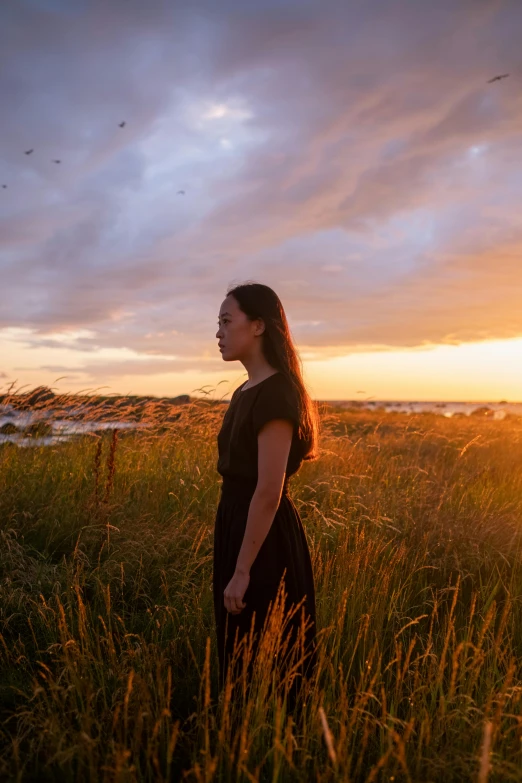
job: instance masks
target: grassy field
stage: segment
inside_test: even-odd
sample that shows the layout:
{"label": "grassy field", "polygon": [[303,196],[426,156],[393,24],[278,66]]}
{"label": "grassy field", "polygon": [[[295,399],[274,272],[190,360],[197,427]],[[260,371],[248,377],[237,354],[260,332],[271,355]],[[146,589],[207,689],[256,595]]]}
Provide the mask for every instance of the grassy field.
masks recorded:
{"label": "grassy field", "polygon": [[0,779],[16,781],[368,781],[522,781],[522,419],[502,420],[323,410],[320,458],[292,479],[290,492],[305,524],[316,578],[319,642],[318,676],[309,686],[299,728],[285,713],[278,691],[267,699],[271,661],[267,661],[246,708],[239,710],[227,692],[219,693],[211,590],[213,521],[219,495],[215,437],[224,408],[198,402],[183,407],[183,416],[166,426],[119,436],[88,437],[56,447],[21,449],[9,444],[0,447]]}

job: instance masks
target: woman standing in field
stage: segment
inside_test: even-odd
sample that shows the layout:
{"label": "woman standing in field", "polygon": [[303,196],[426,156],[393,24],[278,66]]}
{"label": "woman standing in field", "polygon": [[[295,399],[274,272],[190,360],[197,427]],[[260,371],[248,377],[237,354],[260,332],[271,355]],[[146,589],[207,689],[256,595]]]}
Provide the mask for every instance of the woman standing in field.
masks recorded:
{"label": "woman standing in field", "polygon": [[254,630],[250,668],[257,651],[260,632],[277,595],[280,607],[283,599],[285,629],[282,637],[289,642],[288,653],[295,639],[301,663],[289,694],[289,706],[292,710],[300,678],[311,673],[316,660],[315,629],[315,592],[311,561],[304,530],[297,510],[288,493],[288,478],[299,470],[302,461],[317,458],[318,415],[303,383],[299,359],[291,337],[284,309],[276,293],[270,287],[256,283],[248,283],[229,289],[220,309],[216,336],[224,361],[241,361],[248,373],[248,379],[233,394],[218,436],[218,471],[223,477],[214,533],[213,590],[221,686],[225,680],[236,642],[248,643],[248,634]]}

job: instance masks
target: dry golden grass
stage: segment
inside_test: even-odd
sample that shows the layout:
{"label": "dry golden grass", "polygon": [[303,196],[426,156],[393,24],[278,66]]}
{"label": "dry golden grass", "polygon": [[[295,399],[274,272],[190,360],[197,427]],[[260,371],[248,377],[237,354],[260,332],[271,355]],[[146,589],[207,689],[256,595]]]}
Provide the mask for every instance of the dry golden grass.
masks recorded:
{"label": "dry golden grass", "polygon": [[[358,412],[322,411],[321,459],[303,466],[290,489],[307,531],[316,579],[319,638],[317,677],[308,685],[298,726],[285,712],[285,682],[272,688],[283,616],[275,612],[264,640],[245,704],[233,697],[246,683],[218,691],[211,581],[213,521],[219,495],[215,437],[224,409],[201,400],[182,407],[179,420],[165,422],[165,409],[150,402],[140,415],[152,426],[142,431],[86,437],[55,447],[24,449],[0,446],[0,778],[21,781],[420,781],[522,781],[522,637],[520,536],[522,517],[522,421]],[[122,419],[133,413],[121,408]]]}

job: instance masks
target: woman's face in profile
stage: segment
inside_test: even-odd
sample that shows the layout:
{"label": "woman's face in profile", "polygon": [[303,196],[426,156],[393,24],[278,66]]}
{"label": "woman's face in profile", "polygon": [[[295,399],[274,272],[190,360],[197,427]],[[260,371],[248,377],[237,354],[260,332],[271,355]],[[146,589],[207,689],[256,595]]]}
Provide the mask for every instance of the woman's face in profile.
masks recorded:
{"label": "woman's face in profile", "polygon": [[251,353],[260,327],[259,321],[250,321],[246,315],[240,308],[238,302],[233,296],[229,295],[224,300],[220,308],[218,319],[218,329],[216,336],[223,360],[228,361],[240,360]]}

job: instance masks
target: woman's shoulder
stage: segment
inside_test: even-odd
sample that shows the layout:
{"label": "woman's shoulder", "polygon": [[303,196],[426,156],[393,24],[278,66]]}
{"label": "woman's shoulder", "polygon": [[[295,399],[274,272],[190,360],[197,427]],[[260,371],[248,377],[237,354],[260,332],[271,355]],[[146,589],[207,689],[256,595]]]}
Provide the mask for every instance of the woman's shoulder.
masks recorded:
{"label": "woman's shoulder", "polygon": [[247,406],[257,408],[259,407],[270,406],[276,401],[285,400],[289,405],[298,406],[298,394],[291,379],[283,373],[278,371],[269,376],[262,381],[246,390],[242,391],[240,386],[236,391],[233,398],[242,398]]}
{"label": "woman's shoulder", "polygon": [[280,372],[273,376],[273,378],[275,383],[277,387],[283,389],[292,395],[297,396],[296,388],[293,381],[285,374]]}
{"label": "woman's shoulder", "polygon": [[284,394],[291,397],[295,397],[295,389],[291,380],[283,372],[277,372],[267,378],[259,384],[259,395],[268,396]]}
{"label": "woman's shoulder", "polygon": [[258,425],[272,418],[290,418],[299,424],[299,410],[298,399],[292,381],[283,374],[279,373],[270,376],[258,385],[257,393],[253,395],[252,405],[254,418]]}

